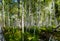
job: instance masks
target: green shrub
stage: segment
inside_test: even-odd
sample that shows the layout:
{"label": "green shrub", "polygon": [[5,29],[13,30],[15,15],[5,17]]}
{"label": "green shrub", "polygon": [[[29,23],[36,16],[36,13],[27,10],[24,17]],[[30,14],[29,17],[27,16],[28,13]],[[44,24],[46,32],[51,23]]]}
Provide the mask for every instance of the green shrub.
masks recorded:
{"label": "green shrub", "polygon": [[[41,39],[41,36],[43,38],[43,34],[44,36],[49,36],[50,33],[53,31],[54,28],[55,28],[55,25],[46,27],[46,26],[42,26],[40,28],[36,26],[32,26],[27,28],[27,31],[26,31],[26,27],[24,28],[24,34],[22,34],[22,30],[17,27],[4,27],[3,30],[4,31],[4,36],[6,41],[22,41],[22,36],[24,36],[24,41],[38,41],[39,39]],[[60,35],[59,34],[60,34],[60,32],[51,33],[55,35],[57,38],[60,41]],[[34,30],[35,30],[35,34],[34,34]],[[45,39],[48,39],[48,38],[45,38]],[[29,29],[30,29],[30,32]],[[43,32],[44,32],[44,33]],[[58,36],[59,36],[59,37]]]}
{"label": "green shrub", "polygon": [[25,32],[24,36],[26,37],[24,37],[25,41],[38,41],[39,37],[38,39],[38,35],[30,34],[32,33]]}
{"label": "green shrub", "polygon": [[21,31],[17,28],[10,27],[6,27],[4,28],[4,32],[5,40],[8,41],[20,41],[21,39]]}

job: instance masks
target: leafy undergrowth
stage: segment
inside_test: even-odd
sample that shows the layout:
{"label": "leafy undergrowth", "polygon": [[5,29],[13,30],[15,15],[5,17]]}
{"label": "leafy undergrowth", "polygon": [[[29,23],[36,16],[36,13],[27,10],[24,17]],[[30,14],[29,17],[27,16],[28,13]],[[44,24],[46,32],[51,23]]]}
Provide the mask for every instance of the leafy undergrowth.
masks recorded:
{"label": "leafy undergrowth", "polygon": [[[3,28],[5,40],[8,41],[22,41],[22,35],[24,36],[24,41],[41,41],[38,39],[46,39],[46,41],[48,41],[48,40],[50,36],[51,33],[53,35],[60,41],[60,34],[59,36],[60,32],[52,32],[54,28],[54,26],[50,27],[52,26],[45,27],[47,26],[43,26],[39,28],[37,26],[33,26],[28,28],[27,27],[27,31],[25,26],[24,30],[24,34],[22,34],[22,31],[22,30],[17,27],[5,27]],[[35,30],[35,35],[34,33]],[[29,29],[30,29],[30,30],[29,31]]]}
{"label": "leafy undergrowth", "polygon": [[21,31],[17,28],[9,27],[5,27],[4,30],[4,36],[6,41],[21,41]]}

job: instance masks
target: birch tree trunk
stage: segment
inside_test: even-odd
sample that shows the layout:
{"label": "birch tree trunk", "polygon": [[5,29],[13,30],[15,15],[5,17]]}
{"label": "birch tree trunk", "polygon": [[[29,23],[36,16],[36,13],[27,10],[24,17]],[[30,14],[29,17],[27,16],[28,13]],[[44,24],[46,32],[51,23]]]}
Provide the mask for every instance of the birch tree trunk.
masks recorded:
{"label": "birch tree trunk", "polygon": [[5,17],[4,6],[4,0],[2,0],[2,23],[5,28]]}
{"label": "birch tree trunk", "polygon": [[23,10],[22,17],[22,33],[24,33],[24,12]]}
{"label": "birch tree trunk", "polygon": [[22,35],[23,33],[22,37],[22,41],[24,41],[24,0],[23,0],[22,7]]}
{"label": "birch tree trunk", "polygon": [[24,0],[23,0],[22,7],[22,33],[24,33]]}

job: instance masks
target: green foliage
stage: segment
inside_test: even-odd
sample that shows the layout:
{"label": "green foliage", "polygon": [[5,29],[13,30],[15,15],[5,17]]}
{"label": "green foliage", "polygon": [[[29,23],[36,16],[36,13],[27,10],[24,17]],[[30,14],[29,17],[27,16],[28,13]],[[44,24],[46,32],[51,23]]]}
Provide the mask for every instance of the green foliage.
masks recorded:
{"label": "green foliage", "polygon": [[[26,27],[23,29],[25,30],[24,35],[24,41],[37,41],[43,37],[46,36],[46,38],[44,39],[48,39],[50,35],[52,33],[52,36],[54,34],[55,37],[59,40],[60,40],[60,34],[59,36],[60,32],[53,32],[53,33],[52,32],[53,30],[56,26],[54,25],[55,26],[51,26],[45,27],[47,26],[42,26],[39,28],[36,26],[32,26],[28,28],[27,27],[27,31],[26,31]],[[5,36],[6,41],[21,41],[22,37],[21,38],[22,34],[21,29],[19,29],[16,27],[5,27],[3,28],[4,34],[4,38]],[[35,33],[34,35],[34,31],[35,29]],[[29,30],[30,28],[30,32]],[[60,30],[60,29],[59,28],[59,30]],[[43,32],[44,32],[44,33],[43,34]],[[48,37],[48,38],[47,38],[47,37]]]}
{"label": "green foliage", "polygon": [[5,40],[8,41],[21,41],[21,31],[17,28],[6,27],[4,28],[4,32]]}
{"label": "green foliage", "polygon": [[[51,19],[51,24],[52,26],[49,26],[47,27],[47,26],[41,26],[40,28],[36,26],[31,26],[31,25],[29,25],[30,27],[27,28],[27,32],[26,32],[26,26],[24,30],[25,30],[25,32],[24,35],[25,37],[24,38],[25,38],[25,41],[38,41],[39,38],[43,32],[47,32],[48,33],[47,35],[52,32],[53,29],[56,28],[56,25],[55,25],[55,19],[57,19],[58,20],[58,23],[60,22],[60,0],[56,0],[53,2],[54,4],[52,4],[52,0],[24,0],[24,1],[20,0],[20,3],[18,4],[18,2],[12,2],[12,0],[4,0],[4,5],[2,5],[2,3],[0,3],[0,11],[2,11],[3,8],[2,7],[4,6],[4,12],[6,16],[5,16],[5,19],[7,23],[6,24],[8,24],[9,23],[9,19],[10,19],[10,25],[12,25],[13,26],[13,24],[15,20],[14,19],[12,19],[12,16],[14,16],[16,14],[18,15],[18,17],[14,17],[20,20],[21,20],[23,12],[24,13],[24,16],[23,16],[24,17],[24,20],[23,19],[24,23],[27,22],[27,24],[31,24],[31,21],[33,20],[33,25],[34,23],[37,23],[37,24],[40,23],[40,24],[46,23],[46,20],[48,20],[49,25],[50,24],[50,21],[49,20]],[[18,28],[15,28],[15,27],[6,27],[3,30],[4,31],[4,34],[6,41],[21,41],[22,37],[21,37],[21,33],[22,33],[21,30],[18,29]],[[59,34],[59,32],[58,33],[55,33],[57,35]],[[4,14],[2,14],[1,16],[4,16]],[[35,35],[34,35],[34,30],[35,30]],[[21,21],[19,25],[21,24]],[[54,7],[53,5],[55,5]],[[32,15],[32,17],[30,15]],[[30,20],[32,18],[32,20]],[[0,20],[2,20],[1,18]],[[37,21],[39,22],[37,23]],[[18,5],[19,5],[19,8]],[[25,21],[28,20],[28,21]],[[23,3],[25,3],[23,4]],[[23,5],[25,5],[23,6]],[[18,13],[20,13],[18,14]],[[55,18],[55,17],[57,17]],[[47,18],[49,18],[47,19]],[[19,23],[17,22],[17,23]],[[8,26],[6,25],[6,26]],[[9,15],[8,15],[9,14]],[[3,18],[3,17],[2,18]],[[19,17],[19,18],[18,17]],[[34,22],[35,21],[35,22]],[[47,24],[46,24],[47,25]],[[60,39],[60,38],[59,38]]]}
{"label": "green foliage", "polygon": [[25,32],[25,41],[38,41],[38,36],[30,33],[29,32]]}

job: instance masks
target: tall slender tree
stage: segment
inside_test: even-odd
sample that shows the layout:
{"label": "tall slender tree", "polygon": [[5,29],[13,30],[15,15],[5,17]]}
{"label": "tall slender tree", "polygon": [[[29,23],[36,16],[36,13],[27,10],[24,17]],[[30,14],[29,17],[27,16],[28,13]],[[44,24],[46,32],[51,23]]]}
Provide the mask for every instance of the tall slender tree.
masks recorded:
{"label": "tall slender tree", "polygon": [[5,28],[5,17],[4,6],[4,0],[2,0],[2,23]]}

